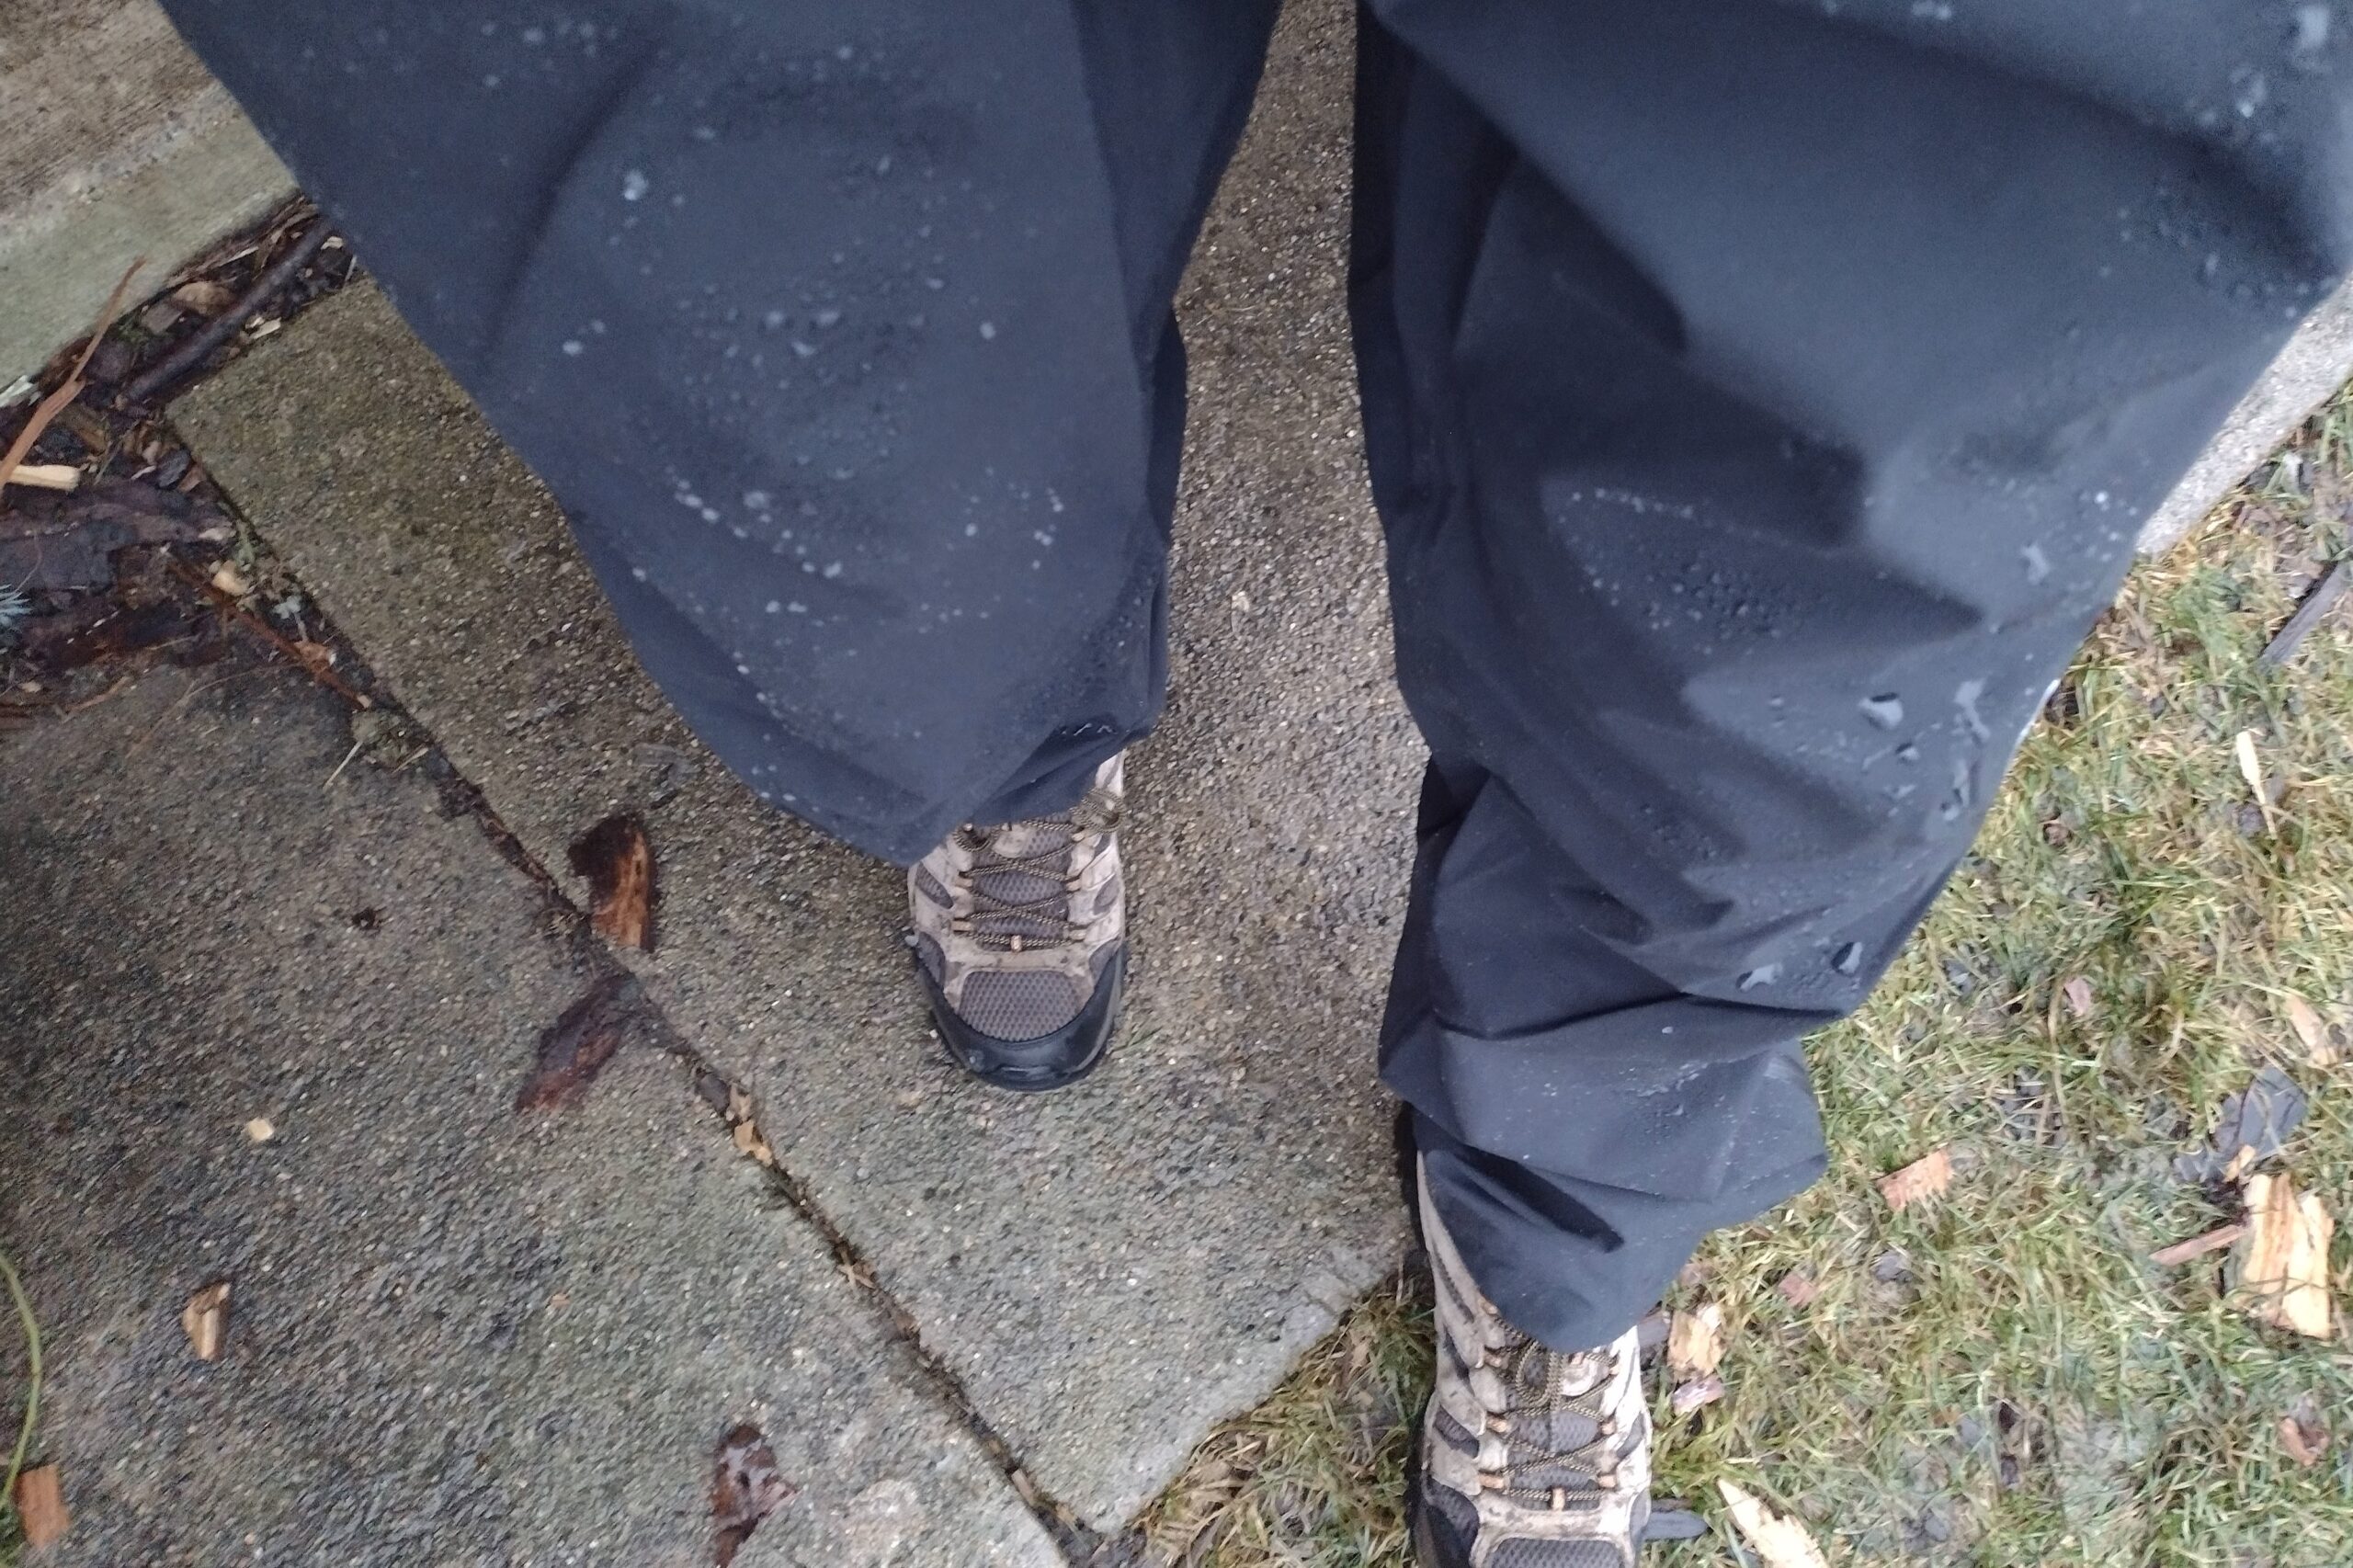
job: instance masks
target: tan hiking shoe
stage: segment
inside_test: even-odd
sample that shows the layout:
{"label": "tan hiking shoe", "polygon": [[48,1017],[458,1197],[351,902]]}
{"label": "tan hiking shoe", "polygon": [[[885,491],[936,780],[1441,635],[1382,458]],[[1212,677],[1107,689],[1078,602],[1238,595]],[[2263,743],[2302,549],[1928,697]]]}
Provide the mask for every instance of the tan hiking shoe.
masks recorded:
{"label": "tan hiking shoe", "polygon": [[1422,1183],[1420,1203],[1425,1240],[1435,1277],[1438,1330],[1436,1386],[1425,1418],[1420,1475],[1414,1502],[1414,1540],[1422,1568],[1633,1568],[1650,1510],[1651,1427],[1642,1383],[1638,1331],[1631,1329],[1611,1345],[1578,1353],[1555,1352],[1513,1328],[1479,1292]]}
{"label": "tan hiking shoe", "polygon": [[1124,893],[1116,835],[1123,802],[1123,758],[1116,756],[1100,767],[1086,795],[1067,813],[995,826],[961,828],[910,870],[915,949],[942,1039],[953,1058],[987,1083],[1011,1090],[1040,1091],[1075,1082],[1101,1061],[1116,1021],[1125,971]]}

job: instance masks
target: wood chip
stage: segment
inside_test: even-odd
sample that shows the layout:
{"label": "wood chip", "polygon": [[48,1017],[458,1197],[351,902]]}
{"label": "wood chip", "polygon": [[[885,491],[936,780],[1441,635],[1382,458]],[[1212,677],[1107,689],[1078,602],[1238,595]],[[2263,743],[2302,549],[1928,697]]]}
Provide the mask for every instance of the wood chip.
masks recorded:
{"label": "wood chip", "polygon": [[590,883],[592,925],[614,944],[650,952],[654,944],[653,911],[656,897],[654,859],[643,823],[632,814],[608,817],[577,837],[568,848],[570,867]]}
{"label": "wood chip", "polygon": [[75,464],[21,464],[9,473],[6,483],[59,492],[72,492],[82,483],[82,472]]}
{"label": "wood chip", "polygon": [[209,1283],[193,1293],[184,1307],[181,1322],[192,1351],[199,1360],[210,1362],[218,1358],[223,1345],[231,1292],[230,1283],[224,1279]]}
{"label": "wood chip", "polygon": [[1726,1392],[1726,1386],[1721,1377],[1711,1374],[1679,1385],[1670,1393],[1670,1408],[1677,1416],[1687,1416],[1698,1410],[1722,1399]]}
{"label": "wood chip", "polygon": [[2308,1426],[2293,1415],[2283,1415],[2277,1423],[2277,1429],[2282,1449],[2302,1468],[2311,1468],[2325,1458],[2329,1444],[2328,1436],[2325,1428]]}
{"label": "wood chip", "polygon": [[269,1142],[274,1138],[276,1131],[273,1123],[267,1118],[255,1117],[244,1124],[244,1131],[251,1141],[257,1143]]}
{"label": "wood chip", "polygon": [[27,1544],[34,1550],[43,1549],[60,1539],[70,1526],[70,1514],[64,1503],[58,1465],[50,1463],[27,1468],[18,1473],[13,1499],[17,1517],[17,1526]]}
{"label": "wood chip", "polygon": [[1941,1148],[1881,1178],[1878,1185],[1883,1199],[1893,1211],[1900,1212],[1917,1202],[1942,1195],[1949,1188],[1954,1173],[1949,1152]]}
{"label": "wood chip", "polygon": [[2247,1225],[2234,1221],[2200,1235],[2172,1244],[2151,1254],[2151,1261],[2161,1267],[2171,1267],[2233,1246],[2246,1233]]}
{"label": "wood chip", "polygon": [[2240,773],[2253,792],[2268,833],[2277,835],[2277,824],[2273,807],[2257,749],[2257,731],[2249,729],[2239,732],[2234,741],[2234,748]]}
{"label": "wood chip", "polygon": [[2291,994],[2285,998],[2283,1008],[2291,1029],[2304,1047],[2311,1065],[2323,1068],[2333,1066],[2338,1059],[2338,1053],[2328,1027],[2313,1006],[2302,996]]}
{"label": "wood chip", "polygon": [[1757,1555],[1765,1568],[1828,1568],[1828,1561],[1801,1521],[1778,1514],[1747,1490],[1732,1482],[1720,1480],[1717,1484],[1740,1536]]}
{"label": "wood chip", "polygon": [[216,568],[210,577],[210,585],[220,592],[233,598],[243,598],[254,592],[252,582],[233,563],[224,562]]}
{"label": "wood chip", "polygon": [[2240,1265],[2238,1285],[2246,1299],[2246,1311],[2258,1321],[2318,1340],[2332,1336],[2334,1312],[2329,1291],[2328,1253],[2335,1222],[2318,1196],[2297,1194],[2290,1178],[2283,1175],[2256,1175],[2247,1180],[2248,1227]]}
{"label": "wood chip", "polygon": [[1685,1380],[1704,1377],[1714,1372],[1722,1360],[1723,1314],[1720,1303],[1706,1302],[1690,1311],[1676,1311],[1671,1321],[1666,1350],[1670,1369]]}
{"label": "wood chip", "polygon": [[2079,1020],[2089,1017],[2093,1009],[2094,1000],[2092,986],[2087,978],[2077,976],[2067,981],[2061,988],[2061,994],[2071,1014]]}

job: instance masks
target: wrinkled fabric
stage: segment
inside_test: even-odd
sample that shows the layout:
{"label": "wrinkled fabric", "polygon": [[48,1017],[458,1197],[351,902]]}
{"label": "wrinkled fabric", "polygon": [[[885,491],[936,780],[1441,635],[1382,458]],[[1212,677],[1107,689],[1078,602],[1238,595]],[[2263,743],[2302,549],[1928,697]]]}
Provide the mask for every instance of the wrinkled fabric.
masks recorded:
{"label": "wrinkled fabric", "polygon": [[[1822,1140],[1798,1040],[1858,1005],[1964,852],[2022,730],[2126,567],[2136,528],[2347,259],[2347,24],[2335,6],[2025,0],[1375,0],[1362,16],[1352,297],[1369,455],[1389,546],[1401,686],[1432,750],[1410,910],[1379,1055],[1386,1081],[1411,1104],[1435,1199],[1483,1288],[1514,1323],[1560,1349],[1607,1342],[1649,1305],[1702,1233],[1760,1213],[1821,1170]],[[551,484],[650,671],[701,736],[765,799],[879,855],[913,861],[963,820],[1005,821],[1067,808],[1097,764],[1148,730],[1161,703],[1166,544],[1183,416],[1183,361],[1169,300],[1261,67],[1270,0],[767,6],[743,0],[585,0],[560,7],[436,0],[170,0],[166,6],[491,419]]]}

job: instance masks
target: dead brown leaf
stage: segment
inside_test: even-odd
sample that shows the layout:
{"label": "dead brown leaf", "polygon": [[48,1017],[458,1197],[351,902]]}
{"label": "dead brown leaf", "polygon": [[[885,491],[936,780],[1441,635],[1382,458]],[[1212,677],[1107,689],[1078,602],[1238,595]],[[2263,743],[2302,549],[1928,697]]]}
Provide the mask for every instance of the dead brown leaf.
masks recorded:
{"label": "dead brown leaf", "polygon": [[1670,1393],[1670,1408],[1677,1416],[1686,1416],[1723,1398],[1726,1392],[1726,1386],[1720,1376],[1711,1374],[1679,1385]]}
{"label": "dead brown leaf", "polygon": [[1677,1311],[1671,1319],[1666,1351],[1669,1366],[1676,1374],[1687,1380],[1704,1377],[1715,1371],[1722,1358],[1722,1309],[1719,1303],[1706,1302],[1690,1311]]}
{"label": "dead brown leaf", "polygon": [[711,1508],[716,1532],[713,1559],[719,1568],[728,1568],[741,1547],[761,1522],[795,1494],[799,1489],[780,1474],[773,1452],[758,1427],[744,1423],[726,1432],[717,1449],[711,1492]]}
{"label": "dead brown leaf", "polygon": [[1941,1147],[1881,1179],[1878,1185],[1882,1198],[1892,1210],[1900,1212],[1915,1203],[1942,1195],[1949,1188],[1954,1173],[1949,1152]]}
{"label": "dead brown leaf", "polygon": [[2301,1418],[2298,1413],[2280,1415],[2277,1424],[2277,1430],[2282,1449],[2302,1468],[2311,1468],[2325,1458],[2329,1448],[2329,1434],[2317,1422]]}
{"label": "dead brown leaf", "polygon": [[633,1009],[638,988],[627,974],[607,975],[543,1032],[538,1044],[533,1073],[517,1096],[517,1110],[551,1109],[577,1103],[599,1071],[618,1051]]}
{"label": "dead brown leaf", "polygon": [[1822,1287],[1803,1269],[1792,1269],[1776,1281],[1775,1290],[1790,1306],[1801,1310],[1812,1304],[1820,1295]]}
{"label": "dead brown leaf", "polygon": [[230,1283],[224,1279],[210,1282],[194,1292],[184,1306],[181,1322],[192,1351],[198,1359],[210,1363],[220,1356],[223,1343],[232,1291]]}
{"label": "dead brown leaf", "polygon": [[2172,1244],[2151,1254],[2151,1261],[2162,1267],[2171,1267],[2233,1245],[2246,1233],[2247,1225],[2234,1221],[2200,1235]]}
{"label": "dead brown leaf", "polygon": [[1828,1562],[1802,1523],[1793,1517],[1779,1515],[1747,1490],[1732,1482],[1720,1480],[1717,1484],[1731,1512],[1733,1521],[1742,1539],[1755,1551],[1765,1568],[1828,1568]]}
{"label": "dead brown leaf", "polygon": [[2290,1178],[2283,1175],[2256,1175],[2247,1180],[2248,1230],[2239,1268],[2238,1287],[2249,1299],[2246,1309],[2257,1320],[2317,1340],[2331,1337],[2334,1314],[2329,1290],[2328,1253],[2335,1222],[2318,1196],[2297,1194]]}
{"label": "dead brown leaf", "polygon": [[63,1500],[58,1465],[52,1463],[28,1467],[18,1473],[14,1497],[18,1528],[28,1546],[38,1551],[59,1540],[70,1526],[71,1517]]}
{"label": "dead brown leaf", "polygon": [[2325,1068],[2336,1064],[2338,1053],[2328,1027],[2313,1006],[2302,996],[2290,994],[2282,1006],[2290,1027],[2303,1046],[2312,1066]]}
{"label": "dead brown leaf", "polygon": [[576,838],[568,848],[568,858],[573,870],[590,883],[592,925],[612,942],[642,951],[651,951],[654,940],[653,915],[656,894],[653,852],[642,820],[626,812],[605,819]]}
{"label": "dead brown leaf", "polygon": [[2077,976],[2067,981],[2061,988],[2061,994],[2074,1017],[2079,1020],[2088,1017],[2093,1010],[2094,1000],[2092,985],[2086,977]]}
{"label": "dead brown leaf", "polygon": [[215,316],[226,310],[234,302],[236,296],[224,283],[210,278],[198,278],[181,285],[166,296],[172,303],[208,316]]}

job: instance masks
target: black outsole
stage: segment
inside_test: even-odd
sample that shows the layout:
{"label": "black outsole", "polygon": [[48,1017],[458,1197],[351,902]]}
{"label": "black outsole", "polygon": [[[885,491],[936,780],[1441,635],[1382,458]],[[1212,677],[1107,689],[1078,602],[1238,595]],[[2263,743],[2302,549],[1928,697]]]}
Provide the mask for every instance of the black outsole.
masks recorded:
{"label": "black outsole", "polygon": [[1074,1085],[1096,1070],[1108,1053],[1119,1022],[1124,996],[1127,952],[1123,945],[1108,961],[1087,1005],[1071,1023],[1049,1035],[1030,1041],[1006,1041],[975,1031],[949,1008],[938,984],[919,960],[916,965],[948,1058],[983,1083],[1008,1093],[1042,1094]]}

